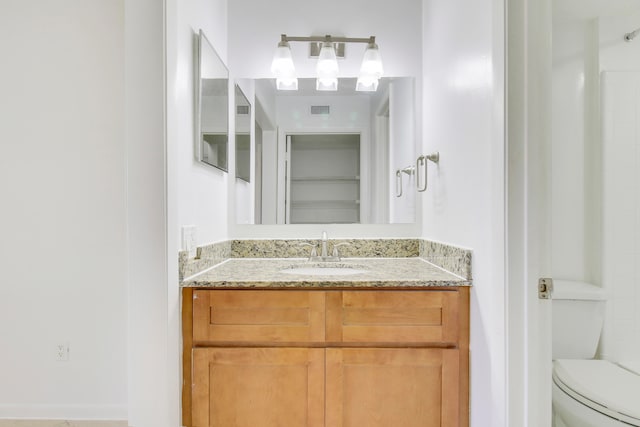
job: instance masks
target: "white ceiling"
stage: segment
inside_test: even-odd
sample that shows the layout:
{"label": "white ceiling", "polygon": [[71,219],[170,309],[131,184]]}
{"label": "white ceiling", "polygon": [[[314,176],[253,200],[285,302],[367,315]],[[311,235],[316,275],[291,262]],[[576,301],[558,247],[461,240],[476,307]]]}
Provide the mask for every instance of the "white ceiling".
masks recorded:
{"label": "white ceiling", "polygon": [[553,17],[554,21],[559,22],[577,20],[592,19],[598,17],[617,15],[633,11],[640,11],[640,0],[553,0]]}

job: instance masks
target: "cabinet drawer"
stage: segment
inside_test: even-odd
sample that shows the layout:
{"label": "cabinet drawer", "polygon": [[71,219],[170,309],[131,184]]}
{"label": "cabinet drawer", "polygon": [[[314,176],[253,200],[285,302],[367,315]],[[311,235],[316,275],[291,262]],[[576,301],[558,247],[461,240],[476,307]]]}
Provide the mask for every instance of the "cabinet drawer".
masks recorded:
{"label": "cabinet drawer", "polygon": [[284,290],[278,291],[198,290],[193,293],[193,338],[195,344],[226,342],[233,343],[264,343],[323,342],[325,333],[325,297],[324,292]]}
{"label": "cabinet drawer", "polygon": [[351,343],[432,343],[448,345],[455,345],[458,340],[458,324],[459,296],[457,291],[344,291],[342,292],[330,292],[327,299],[327,341]]}

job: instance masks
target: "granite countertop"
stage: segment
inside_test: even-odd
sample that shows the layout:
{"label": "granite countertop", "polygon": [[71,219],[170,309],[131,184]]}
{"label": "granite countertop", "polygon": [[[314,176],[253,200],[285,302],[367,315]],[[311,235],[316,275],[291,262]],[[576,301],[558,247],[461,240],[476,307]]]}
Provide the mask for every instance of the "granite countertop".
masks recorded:
{"label": "granite countertop", "polygon": [[[306,259],[294,258],[231,258],[201,273],[189,278],[182,283],[182,287],[235,288],[346,288],[360,287],[367,288],[396,287],[405,288],[465,286],[471,286],[471,281],[451,273],[419,257],[410,258],[348,258],[338,262],[311,262]],[[281,270],[301,267],[323,268],[330,267],[346,267],[365,271],[357,274],[343,275],[307,275],[286,273]]]}

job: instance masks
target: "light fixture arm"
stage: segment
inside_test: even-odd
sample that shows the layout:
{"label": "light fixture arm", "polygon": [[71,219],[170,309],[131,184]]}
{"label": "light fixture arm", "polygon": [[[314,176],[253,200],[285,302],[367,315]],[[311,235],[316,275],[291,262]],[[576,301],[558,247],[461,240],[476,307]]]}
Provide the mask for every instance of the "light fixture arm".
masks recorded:
{"label": "light fixture arm", "polygon": [[329,35],[321,36],[297,37],[299,36],[288,36],[285,34],[281,34],[281,42],[318,42],[341,43],[360,43],[375,44],[375,36],[371,36],[368,38],[359,38],[337,37]]}

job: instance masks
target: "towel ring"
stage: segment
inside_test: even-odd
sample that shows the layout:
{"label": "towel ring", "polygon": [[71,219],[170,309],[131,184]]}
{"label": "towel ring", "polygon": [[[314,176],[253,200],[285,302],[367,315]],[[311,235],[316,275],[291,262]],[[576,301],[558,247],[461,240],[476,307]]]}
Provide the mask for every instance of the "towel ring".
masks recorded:
{"label": "towel ring", "polygon": [[[437,152],[427,155],[421,155],[417,158],[415,170],[416,170],[416,186],[418,192],[422,192],[426,191],[427,187],[427,160],[431,161],[437,164],[439,163],[439,152]],[[420,171],[422,168],[424,171],[424,183],[425,184],[421,185],[420,180]]]}
{"label": "towel ring", "polygon": [[402,179],[403,181],[402,173],[404,173],[410,176],[416,173],[416,168],[413,166],[408,166],[404,168],[396,170],[396,197],[401,197],[403,193],[403,186]]}

